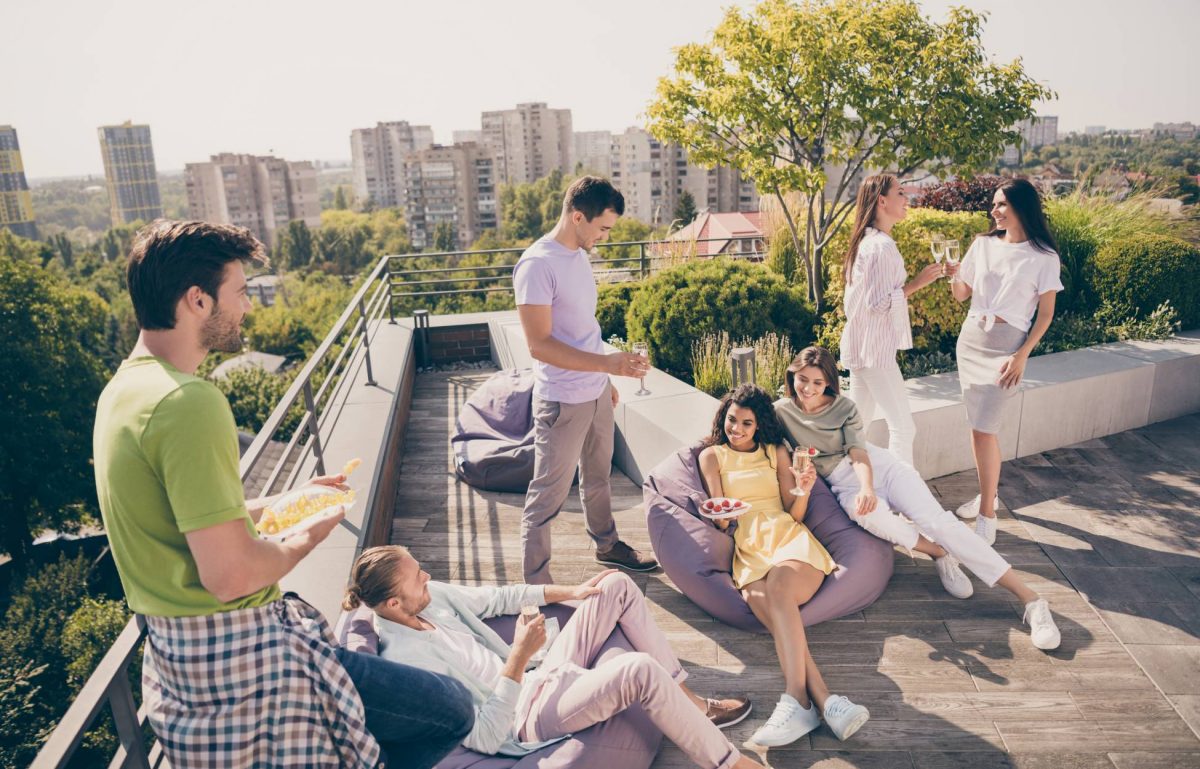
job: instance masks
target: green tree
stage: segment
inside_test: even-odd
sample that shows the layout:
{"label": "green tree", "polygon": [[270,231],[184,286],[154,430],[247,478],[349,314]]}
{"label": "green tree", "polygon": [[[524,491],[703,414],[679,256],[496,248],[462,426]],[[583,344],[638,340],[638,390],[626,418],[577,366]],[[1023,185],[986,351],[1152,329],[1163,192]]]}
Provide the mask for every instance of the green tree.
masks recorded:
{"label": "green tree", "polygon": [[0,360],[0,410],[6,421],[0,436],[0,508],[0,548],[20,564],[26,560],[34,534],[45,528],[74,531],[95,507],[95,489],[91,463],[91,429],[97,398],[105,382],[104,348],[108,307],[95,293],[69,286],[39,266],[18,259],[4,249],[4,241],[0,239]]}
{"label": "green tree", "polygon": [[[1034,114],[1033,104],[1052,93],[1029,77],[1019,60],[1006,64],[992,63],[982,45],[983,14],[960,7],[952,8],[944,25],[924,18],[915,0],[765,0],[747,12],[731,7],[707,44],[689,44],[678,48],[674,74],[659,80],[657,97],[648,110],[650,131],[660,139],[681,144],[695,163],[733,165],[781,203],[807,279],[809,299],[824,312],[823,252],[853,207],[846,191],[864,169],[889,168],[906,175],[919,167],[967,172],[988,167],[1007,145],[1019,139],[1012,125]],[[785,204],[788,193],[799,194],[798,216]]]}
{"label": "green tree", "polygon": [[291,220],[282,234],[280,241],[277,255],[281,262],[282,267],[286,269],[295,269],[305,267],[312,263],[315,251],[314,239],[311,232],[303,220]]}
{"label": "green tree", "polygon": [[432,247],[435,252],[447,252],[457,250],[457,238],[454,226],[451,222],[445,221],[441,221],[436,224],[434,230]]}
{"label": "green tree", "polygon": [[347,201],[343,186],[337,186],[334,197],[334,208],[337,210],[345,210],[349,207]]}
{"label": "green tree", "polygon": [[500,218],[500,229],[503,237],[514,240],[525,240],[537,238],[552,228],[560,215],[567,182],[561,171],[556,169],[549,174],[533,183],[501,186],[499,198]]}
{"label": "green tree", "polygon": [[673,219],[671,227],[672,231],[681,229],[691,223],[696,217],[698,213],[694,196],[690,192],[685,190],[680,195],[678,199],[672,215]]}

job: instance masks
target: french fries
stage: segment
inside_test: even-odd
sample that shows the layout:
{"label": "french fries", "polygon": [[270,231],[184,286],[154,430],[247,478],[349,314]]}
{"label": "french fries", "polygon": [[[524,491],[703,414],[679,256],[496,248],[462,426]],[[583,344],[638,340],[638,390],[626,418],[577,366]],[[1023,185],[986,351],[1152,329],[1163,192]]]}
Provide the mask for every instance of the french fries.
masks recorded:
{"label": "french fries", "polygon": [[362,462],[362,458],[353,458],[346,462],[342,470],[342,474],[348,478],[351,474]]}
{"label": "french fries", "polygon": [[301,495],[290,501],[281,509],[268,508],[264,511],[257,524],[258,531],[262,534],[277,534],[328,508],[340,505],[350,505],[356,496],[354,490],[340,491],[331,488],[330,491],[316,495]]}

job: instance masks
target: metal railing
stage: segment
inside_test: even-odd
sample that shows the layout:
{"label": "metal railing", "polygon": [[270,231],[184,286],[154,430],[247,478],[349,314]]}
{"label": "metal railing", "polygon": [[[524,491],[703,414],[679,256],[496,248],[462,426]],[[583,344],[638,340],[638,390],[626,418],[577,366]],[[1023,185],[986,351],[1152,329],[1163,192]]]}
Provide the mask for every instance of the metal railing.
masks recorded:
{"label": "metal railing", "polygon": [[[361,349],[369,385],[375,385],[370,345],[371,327],[385,316],[394,323],[397,302],[459,294],[511,292],[512,261],[500,260],[494,265],[403,270],[394,265],[418,258],[450,260],[470,255],[520,254],[524,248],[382,256],[325,338],[298,374],[240,460],[240,477],[245,484],[298,403],[304,411],[263,487],[265,493],[293,487],[310,451],[318,474],[326,473],[320,435],[330,413],[323,409],[349,386],[351,378],[344,376],[350,362]],[[137,615],[130,620],[69,707],[31,765],[33,769],[64,769],[107,704],[121,745],[109,764],[110,769],[159,767],[164,758],[157,742],[147,750],[145,740],[146,716],[144,707],[137,709],[128,671],[145,637],[145,624]],[[696,243],[721,242],[750,243],[750,248],[722,255],[754,261],[762,261],[762,237],[747,236],[686,241],[646,241],[598,244],[597,249],[637,248],[637,256],[592,259],[592,265],[619,272],[622,280],[649,276],[659,269],[695,256]],[[494,285],[414,291],[396,291],[418,285],[448,286],[465,282],[490,283]],[[474,274],[467,277],[424,279],[421,275],[447,275],[466,272]],[[498,270],[506,274],[478,277],[478,273]],[[280,483],[290,460],[292,468]]]}
{"label": "metal railing", "polygon": [[[525,247],[514,247],[487,250],[417,253],[388,257],[393,264],[390,268],[392,296],[403,304],[411,305],[414,301],[460,295],[482,295],[512,292],[512,266]],[[643,279],[667,267],[693,259],[719,256],[761,262],[765,257],[764,239],[760,234],[722,238],[597,243],[591,263],[600,282],[620,282]],[[454,262],[468,256],[490,256],[492,263],[483,265],[461,265]],[[715,254],[700,253],[699,244],[728,244]],[[416,260],[424,260],[441,266],[405,269],[403,265]],[[622,255],[604,257],[605,253],[615,252]]]}
{"label": "metal railing", "polygon": [[[295,379],[240,460],[240,475],[244,484],[295,407],[302,402],[304,412],[263,487],[269,494],[291,460],[293,467],[281,485],[284,490],[292,487],[311,450],[318,474],[326,473],[319,433],[329,413],[322,410],[350,384],[351,377],[345,376],[349,363],[361,349],[367,373],[367,384],[374,385],[370,340],[372,324],[392,315],[388,272],[389,258],[381,258],[322,342]],[[108,705],[121,746],[109,764],[110,769],[159,767],[164,757],[157,742],[147,750],[145,743],[146,709],[137,709],[128,672],[145,636],[144,622],[137,615],[131,619],[95,669],[32,763],[33,769],[61,769],[67,766],[83,739]]]}

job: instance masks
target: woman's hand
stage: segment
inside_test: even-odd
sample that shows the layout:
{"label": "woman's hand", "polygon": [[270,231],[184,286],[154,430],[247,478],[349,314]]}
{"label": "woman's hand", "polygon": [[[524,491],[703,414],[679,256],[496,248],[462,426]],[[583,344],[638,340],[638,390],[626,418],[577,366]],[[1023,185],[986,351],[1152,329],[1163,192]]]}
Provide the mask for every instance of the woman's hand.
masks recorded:
{"label": "woman's hand", "polygon": [[920,271],[917,276],[917,280],[920,286],[923,287],[931,284],[940,278],[945,276],[946,274],[943,264],[934,262],[929,264]]}
{"label": "woman's hand", "polygon": [[817,474],[815,468],[809,461],[803,471],[798,471],[793,467],[789,469],[795,480],[796,487],[803,489],[806,494],[811,492],[816,480]]}
{"label": "woman's hand", "polygon": [[1003,363],[1000,369],[999,385],[1004,388],[1010,388],[1018,385],[1022,379],[1024,370],[1027,362],[1027,354],[1018,351],[1006,359]]}
{"label": "woman's hand", "polygon": [[728,531],[730,524],[731,519],[713,519],[712,521],[715,526],[720,530],[724,532]]}
{"label": "woman's hand", "polygon": [[856,495],[855,502],[856,504],[855,513],[860,516],[864,516],[869,514],[876,508],[877,502],[876,494],[872,488],[864,488]]}

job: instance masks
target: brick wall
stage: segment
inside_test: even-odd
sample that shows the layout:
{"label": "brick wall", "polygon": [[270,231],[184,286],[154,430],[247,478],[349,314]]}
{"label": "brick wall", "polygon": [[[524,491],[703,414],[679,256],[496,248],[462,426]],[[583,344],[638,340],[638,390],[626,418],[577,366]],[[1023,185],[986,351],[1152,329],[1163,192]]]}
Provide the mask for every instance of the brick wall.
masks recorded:
{"label": "brick wall", "polygon": [[476,324],[472,325],[429,329],[430,349],[430,358],[432,363],[439,364],[463,361],[474,362],[491,360],[491,351],[488,324]]}

